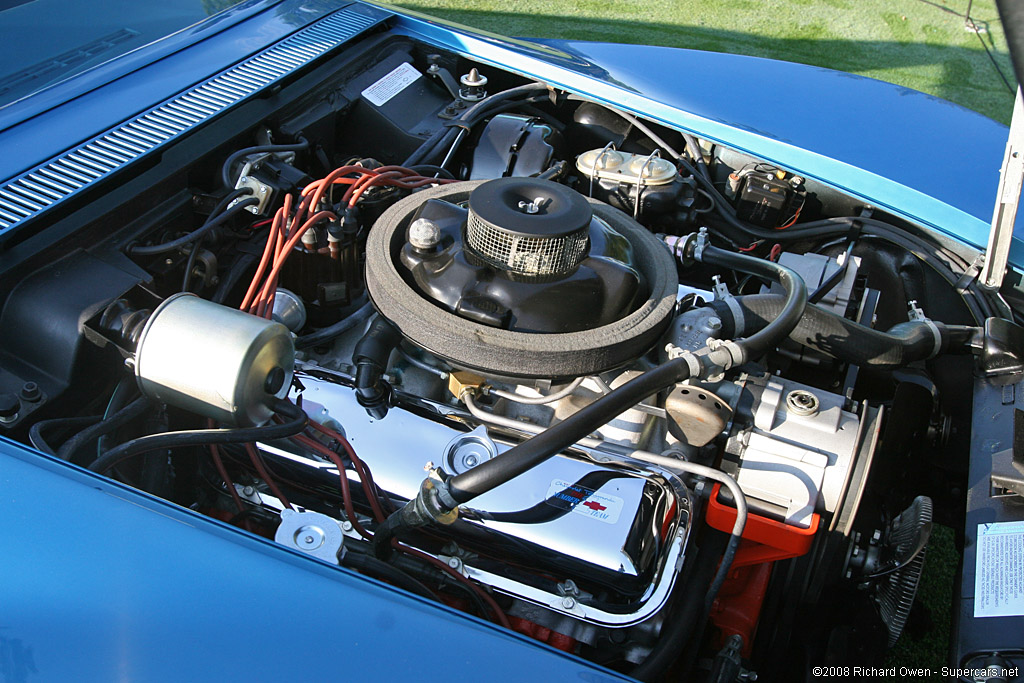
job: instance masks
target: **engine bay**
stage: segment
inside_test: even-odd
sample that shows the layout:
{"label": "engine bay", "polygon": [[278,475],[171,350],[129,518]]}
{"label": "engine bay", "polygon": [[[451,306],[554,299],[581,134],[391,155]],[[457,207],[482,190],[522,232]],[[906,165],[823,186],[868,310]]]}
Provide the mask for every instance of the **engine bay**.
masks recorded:
{"label": "engine bay", "polygon": [[908,625],[933,523],[962,527],[975,377],[1011,378],[1022,369],[1018,316],[1000,295],[977,284],[976,253],[829,186],[715,142],[685,134],[581,96],[402,37],[376,32],[189,136],[161,155],[78,200],[36,235],[6,244],[0,320],[0,434],[315,558],[358,572],[643,680],[686,674],[705,681],[798,680],[807,662],[880,662]]}

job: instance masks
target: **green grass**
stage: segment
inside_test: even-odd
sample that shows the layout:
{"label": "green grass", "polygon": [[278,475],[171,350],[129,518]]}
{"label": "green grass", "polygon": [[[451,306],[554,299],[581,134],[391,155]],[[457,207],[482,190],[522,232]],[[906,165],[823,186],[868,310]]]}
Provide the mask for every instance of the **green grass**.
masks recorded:
{"label": "green grass", "polygon": [[[925,565],[910,621],[895,646],[888,654],[887,666],[917,668],[929,668],[935,671],[948,664],[949,637],[952,626],[951,608],[955,592],[955,575],[959,560],[959,554],[955,546],[954,531],[949,527],[934,525],[925,558]],[[930,680],[944,680],[936,674]]]}
{"label": "green grass", "polygon": [[967,0],[579,0],[572,2],[546,2],[542,0],[401,0],[397,5],[502,35],[651,44],[751,55],[827,67],[880,79],[942,97],[1008,124],[1013,99],[982,46],[983,40],[1011,84],[1015,84],[1002,30],[992,0],[976,0],[971,15],[984,32],[974,34],[963,27]]}

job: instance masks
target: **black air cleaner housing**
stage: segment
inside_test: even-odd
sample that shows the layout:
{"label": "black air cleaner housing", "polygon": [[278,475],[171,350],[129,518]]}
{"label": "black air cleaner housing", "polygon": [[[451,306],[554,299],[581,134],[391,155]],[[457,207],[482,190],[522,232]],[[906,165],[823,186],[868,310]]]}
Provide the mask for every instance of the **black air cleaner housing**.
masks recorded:
{"label": "black air cleaner housing", "polygon": [[375,305],[410,341],[458,366],[511,377],[565,377],[602,371],[636,358],[651,346],[663,330],[674,307],[677,277],[669,251],[648,231],[621,212],[556,183],[530,178],[506,178],[451,184],[415,194],[395,204],[374,224],[367,241],[367,288]]}

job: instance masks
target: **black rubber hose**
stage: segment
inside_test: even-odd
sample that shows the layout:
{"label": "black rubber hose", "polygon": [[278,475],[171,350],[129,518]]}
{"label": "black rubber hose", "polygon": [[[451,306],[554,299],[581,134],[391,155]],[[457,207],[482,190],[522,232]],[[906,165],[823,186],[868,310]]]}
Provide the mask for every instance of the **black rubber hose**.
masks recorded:
{"label": "black rubber hose", "polygon": [[426,176],[428,175],[436,177],[441,177],[454,180],[455,176],[449,171],[439,166],[428,164],[419,164],[406,167],[420,174]]}
{"label": "black rubber hose", "polygon": [[699,144],[694,136],[683,133],[687,151],[696,165],[702,176],[710,182],[712,179],[709,170],[704,159]]}
{"label": "black rubber hose", "polygon": [[235,184],[231,177],[231,168],[235,162],[244,157],[253,154],[295,151],[306,149],[309,145],[308,141],[302,139],[299,143],[287,144],[255,146],[239,150],[229,155],[222,166],[221,175],[222,182],[226,188],[233,188]]}
{"label": "black rubber hose", "polygon": [[[403,162],[402,166],[408,168],[412,165],[429,162],[436,152],[446,146],[450,146],[459,133],[456,126],[448,126],[436,132],[420,145],[410,158]],[[468,127],[473,125],[472,117],[482,114],[497,105],[521,94],[530,92],[537,88],[538,84],[529,84],[496,93],[479,101],[471,106],[459,117],[458,122],[463,126]]]}
{"label": "black rubber hose", "polygon": [[494,108],[520,96],[548,89],[545,85],[538,83],[531,83],[494,94],[477,103],[465,110],[458,120],[458,126],[450,126],[443,130],[439,131],[429,138],[408,158],[402,163],[404,167],[429,163],[438,150],[450,147],[458,135],[458,128],[470,127],[480,119],[491,113]]}
{"label": "black rubber hose", "polygon": [[190,250],[184,271],[181,292],[188,293],[192,277],[192,273],[204,240],[206,235],[201,235],[193,244]]}
{"label": "black rubber hose", "polygon": [[[464,503],[529,470],[590,434],[628,409],[669,387],[690,377],[690,369],[685,359],[675,359],[644,373],[588,405],[564,420],[492,459],[448,480],[447,489],[452,499],[459,503]],[[706,246],[700,255],[701,262],[727,267],[780,282],[787,292],[779,315],[749,338],[737,341],[747,358],[755,358],[773,348],[789,334],[799,322],[806,305],[807,293],[803,280],[794,271],[770,261]]]}
{"label": "black rubber hose", "polygon": [[735,253],[707,245],[700,256],[702,262],[713,265],[718,265],[758,277],[766,278],[779,282],[787,292],[776,315],[770,319],[770,323],[758,328],[756,332],[748,337],[737,333],[726,338],[745,337],[741,344],[746,351],[748,358],[757,358],[771,350],[794,329],[800,324],[807,306],[807,290],[803,279],[794,271],[777,263],[744,254]]}
{"label": "black rubber hose", "polygon": [[84,427],[95,423],[103,419],[101,415],[91,416],[63,417],[42,420],[33,424],[29,431],[29,440],[31,445],[37,449],[49,455],[56,455],[56,451],[49,444],[43,436],[43,432],[52,428],[62,427],[66,429]]}
{"label": "black rubber hose", "polygon": [[[125,375],[118,383],[113,392],[103,415],[104,419],[111,416],[125,405],[126,400],[138,391],[136,378],[132,375]],[[109,449],[110,440],[113,435],[109,432],[100,435],[97,441],[97,457]]]}
{"label": "black rubber hose", "polygon": [[139,454],[158,449],[219,444],[246,443],[290,437],[303,432],[308,420],[306,414],[298,407],[286,400],[278,400],[275,405],[275,411],[285,417],[287,421],[280,424],[271,423],[261,427],[178,431],[149,435],[131,440],[112,449],[88,466],[91,471],[102,473]]}
{"label": "black rubber hose", "polygon": [[374,310],[371,303],[367,302],[361,307],[332,325],[315,331],[309,334],[298,337],[295,341],[295,349],[302,349],[317,346],[325,343],[352,329],[366,320]]}
{"label": "black rubber hose", "polygon": [[[945,248],[921,237],[880,220],[856,217],[836,217],[805,223],[782,230],[768,230],[743,223],[734,217],[721,212],[719,216],[738,231],[755,238],[781,243],[796,241],[815,240],[847,236],[856,226],[865,237],[874,237],[895,245],[909,252],[937,271],[948,283],[960,289],[959,282],[963,274],[971,268],[971,261],[950,248]],[[976,282],[971,280],[962,294],[965,303],[971,311],[972,316],[980,323],[987,317],[995,316],[1000,308],[998,302],[993,302],[988,294],[980,291]],[[956,266],[961,272],[953,271],[951,264]]]}
{"label": "black rubber hose", "polygon": [[628,409],[656,394],[660,391],[690,377],[690,368],[684,359],[675,359],[648,371],[621,386],[578,411],[571,416],[501,454],[449,479],[447,483],[448,492],[456,502],[464,503],[531,469],[590,434],[598,427],[607,423]]}
{"label": "black rubber hose", "polygon": [[437,597],[422,583],[403,571],[386,562],[379,560],[374,557],[354,552],[348,552],[342,561],[342,565],[385,581],[405,590],[436,602]]}
{"label": "black rubber hose", "polygon": [[57,452],[57,457],[63,460],[79,463],[75,457],[78,450],[84,445],[103,435],[111,432],[139,417],[145,413],[150,407],[149,399],[145,397],[139,397],[100,422],[85,429],[75,435],[63,444]]}
{"label": "black rubber hose", "polygon": [[353,363],[356,369],[355,388],[358,402],[372,415],[377,419],[381,419],[386,414],[391,394],[391,387],[383,378],[391,353],[398,346],[402,339],[402,335],[394,325],[378,314],[373,319],[365,333],[356,344],[353,353]]}
{"label": "black rubber hose", "polygon": [[726,544],[727,535],[717,532],[706,533],[688,570],[683,573],[677,585],[677,598],[652,650],[644,660],[629,673],[632,677],[641,681],[657,681],[679,657],[693,637],[703,626],[702,616],[705,594],[716,568],[716,561]]}
{"label": "black rubber hose", "polygon": [[[800,321],[789,335],[790,339],[828,355],[860,366],[878,369],[894,369],[944,353],[965,353],[970,351],[970,343],[980,332],[979,328],[947,325],[940,322],[909,321],[897,324],[886,332],[872,329],[815,305],[808,305]],[[722,334],[739,336],[760,328],[776,318],[783,309],[783,296],[764,294],[734,297],[742,312],[742,323],[737,327],[734,311],[724,302],[718,301],[709,304],[723,321]]]}
{"label": "black rubber hose", "polygon": [[223,303],[227,298],[236,285],[249,270],[254,268],[259,259],[257,255],[249,253],[242,253],[235,261],[229,269],[225,277],[222,278],[211,300],[215,303]]}
{"label": "black rubber hose", "polygon": [[202,237],[215,227],[219,226],[249,206],[258,204],[259,200],[253,196],[241,200],[229,209],[224,208],[232,201],[250,193],[249,189],[240,189],[229,194],[221,201],[201,227],[192,232],[165,243],[147,246],[130,245],[127,249],[127,253],[134,256],[148,256],[161,254],[173,251]]}

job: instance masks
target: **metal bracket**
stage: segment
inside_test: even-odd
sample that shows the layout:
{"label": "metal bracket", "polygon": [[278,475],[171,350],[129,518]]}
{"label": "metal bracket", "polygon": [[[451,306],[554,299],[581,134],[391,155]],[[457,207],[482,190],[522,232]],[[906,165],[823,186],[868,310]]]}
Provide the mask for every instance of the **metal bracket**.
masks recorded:
{"label": "metal bracket", "polygon": [[997,290],[1001,287],[1007,266],[1012,237],[1024,176],[1024,98],[1019,87],[1016,96],[1008,139],[1000,174],[1000,178],[984,266],[981,273],[981,284],[988,289]]}
{"label": "metal bracket", "polygon": [[908,302],[908,319],[911,321],[928,321],[928,318],[916,300],[912,300]]}
{"label": "metal bracket", "polygon": [[730,292],[727,285],[724,283],[719,275],[715,275],[711,277],[714,283],[713,288],[713,293],[716,301],[725,301],[733,297]]}

